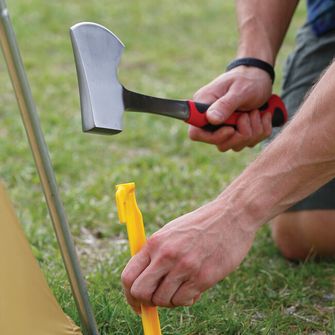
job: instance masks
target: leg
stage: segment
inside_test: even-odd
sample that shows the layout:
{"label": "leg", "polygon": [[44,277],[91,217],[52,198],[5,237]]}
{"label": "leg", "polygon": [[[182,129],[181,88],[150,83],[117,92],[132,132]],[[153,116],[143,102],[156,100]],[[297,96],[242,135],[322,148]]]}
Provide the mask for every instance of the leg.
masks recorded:
{"label": "leg", "polygon": [[[312,195],[303,200],[287,211],[274,219],[272,223],[272,233],[274,241],[284,256],[289,259],[296,260],[303,260],[312,256],[335,256],[335,179]],[[296,50],[289,57],[286,66],[283,84],[283,90],[282,95],[291,116],[296,112],[304,97],[308,91],[313,85],[319,76],[330,63],[335,53],[335,32],[331,32],[325,35],[320,38],[316,38],[308,26],[304,26],[298,33]]]}
{"label": "leg", "polygon": [[314,256],[328,257],[335,256],[335,178],[333,180],[308,197],[291,208],[286,212],[276,217],[272,223],[272,233],[274,241],[286,258],[294,260],[302,260]]}
{"label": "leg", "polygon": [[275,242],[283,255],[290,260],[304,260],[314,256],[323,257],[335,257],[335,210],[315,210],[311,211],[287,212],[280,215],[275,218],[272,223],[272,235]]}

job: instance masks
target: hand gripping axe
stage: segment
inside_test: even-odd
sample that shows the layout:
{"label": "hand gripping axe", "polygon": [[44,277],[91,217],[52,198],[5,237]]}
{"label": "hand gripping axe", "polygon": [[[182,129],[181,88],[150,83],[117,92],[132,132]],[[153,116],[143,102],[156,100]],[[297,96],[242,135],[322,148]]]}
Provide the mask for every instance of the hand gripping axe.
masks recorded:
{"label": "hand gripping axe", "polygon": [[[106,28],[96,23],[84,22],[75,25],[70,28],[70,32],[77,72],[81,105],[83,131],[101,133],[116,134],[122,131],[122,119],[124,111],[136,111],[162,115],[182,120],[192,125],[213,131],[222,126],[231,126],[236,127],[237,121],[242,112],[236,111],[220,127],[209,124],[205,113],[209,105],[187,100],[175,100],[159,98],[145,95],[128,90],[118,81],[118,67],[124,46],[118,37]],[[282,126],[287,120],[287,111],[281,99],[277,95],[272,95],[267,103],[258,109],[263,113],[268,112],[272,113],[272,126],[277,127]]]}

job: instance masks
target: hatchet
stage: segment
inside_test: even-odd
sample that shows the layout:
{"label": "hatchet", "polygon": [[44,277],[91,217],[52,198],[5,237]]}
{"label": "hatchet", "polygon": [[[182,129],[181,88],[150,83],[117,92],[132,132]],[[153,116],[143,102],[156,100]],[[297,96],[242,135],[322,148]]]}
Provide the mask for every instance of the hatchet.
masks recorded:
{"label": "hatchet", "polygon": [[[128,90],[118,81],[118,68],[124,45],[116,35],[101,25],[89,22],[82,22],[70,27],[70,33],[76,65],[80,96],[83,131],[110,134],[116,134],[122,131],[122,119],[124,111],[133,111],[157,114],[182,120],[192,125],[212,131],[224,126],[231,126],[236,127],[238,119],[242,112],[236,111],[220,126],[210,125],[205,114],[209,105],[188,100],[177,100],[165,99],[146,95]],[[270,112],[272,116],[272,126],[281,127],[287,120],[287,111],[281,99],[277,95],[272,95],[266,104],[259,108],[261,113]]]}

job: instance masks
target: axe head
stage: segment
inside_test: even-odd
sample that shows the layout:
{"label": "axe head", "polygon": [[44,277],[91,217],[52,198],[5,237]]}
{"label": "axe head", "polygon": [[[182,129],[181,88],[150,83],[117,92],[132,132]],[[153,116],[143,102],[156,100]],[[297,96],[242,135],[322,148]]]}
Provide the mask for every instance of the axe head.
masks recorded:
{"label": "axe head", "polygon": [[124,110],[123,93],[123,88],[118,79],[118,66],[124,46],[122,42],[110,31],[99,24],[87,22],[83,22],[75,25],[70,28],[70,33],[73,49],[77,73],[80,97],[83,132],[91,132],[115,134],[122,131],[122,118]]}

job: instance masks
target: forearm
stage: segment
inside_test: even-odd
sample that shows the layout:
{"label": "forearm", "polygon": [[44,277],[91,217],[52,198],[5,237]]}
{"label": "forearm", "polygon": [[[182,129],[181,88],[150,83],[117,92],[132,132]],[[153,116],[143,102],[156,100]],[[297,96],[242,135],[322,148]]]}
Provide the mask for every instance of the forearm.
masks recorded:
{"label": "forearm", "polygon": [[236,7],[238,26],[240,36],[237,57],[255,57],[274,64],[276,57],[285,35],[299,0],[236,0]]}
{"label": "forearm", "polygon": [[335,110],[334,106],[335,78],[335,63],[333,63],[305,101],[297,115],[283,131],[260,155],[257,160],[250,165],[239,178],[230,185],[220,196],[217,200],[222,201],[222,206],[228,204],[231,211],[238,212],[251,224],[259,225],[267,221],[317,189],[335,176]]}

